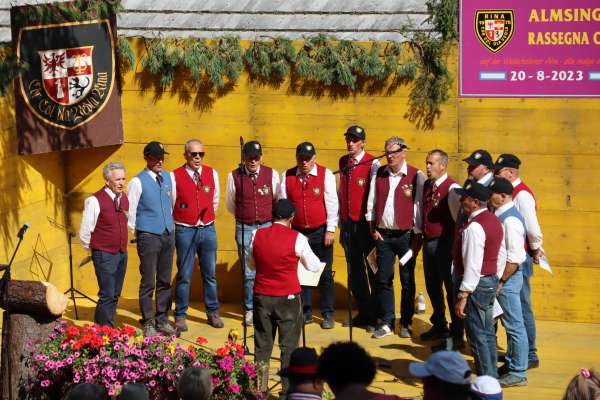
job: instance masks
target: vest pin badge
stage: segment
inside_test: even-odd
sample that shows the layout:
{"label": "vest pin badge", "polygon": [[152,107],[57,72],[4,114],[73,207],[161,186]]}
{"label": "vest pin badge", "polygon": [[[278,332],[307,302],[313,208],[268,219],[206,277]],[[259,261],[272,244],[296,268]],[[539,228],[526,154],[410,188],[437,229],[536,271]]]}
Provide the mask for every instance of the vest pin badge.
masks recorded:
{"label": "vest pin badge", "polygon": [[258,188],[258,191],[260,195],[265,196],[269,195],[270,189],[267,185],[263,185],[262,187]]}
{"label": "vest pin badge", "polygon": [[313,190],[314,195],[318,195],[317,196],[319,195],[321,191],[319,187],[314,187]]}
{"label": "vest pin badge", "polygon": [[209,193],[211,189],[210,186],[204,186],[203,189],[205,193]]}
{"label": "vest pin badge", "polygon": [[361,187],[365,186],[365,179],[363,178],[359,178],[357,182],[357,184],[360,188]]}
{"label": "vest pin badge", "polygon": [[407,197],[411,197],[412,195],[412,191],[413,187],[412,184],[404,184],[406,185],[402,185],[402,189],[405,196]]}

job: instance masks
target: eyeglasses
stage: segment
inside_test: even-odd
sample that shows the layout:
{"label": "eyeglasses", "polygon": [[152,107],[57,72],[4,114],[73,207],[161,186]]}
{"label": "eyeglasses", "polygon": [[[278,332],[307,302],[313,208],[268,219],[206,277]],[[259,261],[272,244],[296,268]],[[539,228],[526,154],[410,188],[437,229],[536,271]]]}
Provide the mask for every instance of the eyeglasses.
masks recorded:
{"label": "eyeglasses", "polygon": [[189,154],[193,157],[198,157],[203,158],[205,156],[205,152],[188,152],[188,154]]}

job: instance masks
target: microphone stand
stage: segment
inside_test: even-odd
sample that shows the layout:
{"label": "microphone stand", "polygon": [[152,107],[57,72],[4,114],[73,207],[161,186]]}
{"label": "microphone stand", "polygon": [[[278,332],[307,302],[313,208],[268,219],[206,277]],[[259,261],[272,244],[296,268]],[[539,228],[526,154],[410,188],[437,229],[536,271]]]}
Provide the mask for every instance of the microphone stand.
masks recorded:
{"label": "microphone stand", "polygon": [[[350,164],[333,172],[334,175],[337,174],[344,177],[346,182],[345,186],[344,195],[346,206],[345,215],[344,230],[348,230],[348,235],[347,248],[350,249],[352,248],[351,240],[352,236],[349,231],[350,217],[350,209],[349,192],[350,174],[353,169],[361,165],[368,164],[376,159],[380,159],[390,154],[386,152],[370,160],[364,161],[354,164]],[[351,268],[347,259],[347,301],[349,342],[353,342],[352,305],[352,299],[353,295],[350,284],[351,282]],[[401,148],[398,152],[403,150]]]}
{"label": "microphone stand", "polygon": [[[244,354],[248,355],[252,355],[247,345],[247,334],[246,313],[247,311],[245,301],[245,277],[246,261],[245,250],[246,246],[245,241],[245,224],[241,221],[241,242],[240,263],[242,283],[242,308],[243,312],[242,316],[243,332],[243,344]],[[240,197],[244,199],[244,182],[245,168],[243,151],[244,141],[242,136],[240,136],[240,162],[238,172],[240,176]],[[242,205],[243,207],[243,200]]]}

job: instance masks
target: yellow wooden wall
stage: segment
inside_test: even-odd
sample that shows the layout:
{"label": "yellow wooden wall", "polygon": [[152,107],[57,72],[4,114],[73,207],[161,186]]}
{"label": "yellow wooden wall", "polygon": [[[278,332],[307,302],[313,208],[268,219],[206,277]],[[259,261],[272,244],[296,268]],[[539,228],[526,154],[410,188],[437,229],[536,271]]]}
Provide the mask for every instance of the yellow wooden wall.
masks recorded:
{"label": "yellow wooden wall", "polygon": [[[523,160],[522,176],[537,194],[546,250],[554,269],[554,275],[538,271],[533,281],[535,309],[539,318],[576,321],[600,322],[598,298],[594,289],[600,282],[600,252],[595,232],[599,225],[599,204],[594,198],[594,189],[600,181],[593,173],[600,161],[596,154],[599,146],[595,134],[600,100],[528,99],[459,99],[454,90],[433,130],[419,130],[405,118],[408,89],[403,87],[391,95],[361,93],[345,97],[335,97],[326,92],[322,95],[293,93],[287,80],[278,87],[251,82],[245,72],[234,86],[219,95],[190,88],[190,80],[180,76],[172,91],[156,91],[152,77],[134,71],[127,73],[122,97],[125,144],[121,146],[20,158],[15,155],[14,124],[10,99],[2,102],[0,125],[3,133],[2,152],[5,164],[1,204],[3,215],[0,224],[5,237],[27,218],[36,221],[20,259],[20,272],[25,276],[32,261],[33,237],[42,237],[52,268],[50,279],[64,286],[67,268],[65,234],[49,222],[51,218],[64,222],[66,212],[71,228],[78,230],[84,198],[102,186],[101,168],[108,161],[124,161],[130,178],[143,168],[142,148],[149,140],[161,140],[170,153],[166,160],[167,169],[172,169],[182,164],[183,143],[189,138],[199,138],[206,144],[206,162],[219,172],[222,195],[216,223],[219,245],[217,260],[219,295],[222,301],[239,302],[241,288],[232,217],[225,209],[224,194],[226,174],[237,165],[239,158],[239,136],[263,143],[265,163],[280,171],[294,164],[294,148],[300,141],[309,140],[316,145],[318,162],[334,169],[345,147],[343,133],[350,124],[359,124],[367,129],[367,149],[378,154],[389,136],[398,135],[406,139],[410,147],[409,161],[423,169],[426,151],[436,147],[444,149],[451,155],[450,173],[459,180],[466,178],[465,165],[459,160],[476,148],[487,148],[495,158],[500,152],[514,152]],[[135,308],[139,278],[136,247],[130,246],[128,271],[123,294],[129,307]],[[341,247],[335,243],[336,300],[341,308],[345,303],[345,263]],[[85,293],[94,294],[97,290],[92,266],[88,264],[76,270],[76,283]],[[194,274],[193,298],[200,299],[199,273]],[[424,290],[420,256],[417,277],[418,290]],[[76,242],[74,248],[76,266],[84,255]],[[137,52],[142,48],[139,42],[133,42]],[[11,242],[5,239],[5,253]]]}

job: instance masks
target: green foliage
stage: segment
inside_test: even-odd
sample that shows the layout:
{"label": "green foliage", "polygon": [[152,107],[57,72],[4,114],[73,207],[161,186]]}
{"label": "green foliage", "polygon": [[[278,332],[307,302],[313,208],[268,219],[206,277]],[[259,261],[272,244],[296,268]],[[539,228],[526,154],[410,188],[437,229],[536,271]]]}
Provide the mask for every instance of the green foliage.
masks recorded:
{"label": "green foliage", "polygon": [[428,0],[426,3],[430,16],[425,22],[430,23],[434,26],[434,31],[442,35],[442,41],[452,41],[458,38],[458,0]]}
{"label": "green foliage", "polygon": [[160,86],[164,89],[174,81],[177,68],[183,61],[185,52],[183,48],[180,44],[180,40],[170,38],[166,39],[156,39],[150,40],[147,44],[147,55],[142,61],[142,67],[154,75],[160,76]]}
{"label": "green foliage", "polygon": [[128,39],[124,36],[119,36],[117,40],[117,44],[116,53],[118,58],[118,62],[120,66],[124,71],[129,70],[134,67],[135,61],[135,56],[130,43]]}
{"label": "green foliage", "polygon": [[291,40],[283,38],[276,38],[269,41],[254,41],[246,51],[244,55],[244,61],[251,76],[265,80],[274,80],[279,81],[284,79],[290,72],[290,66],[294,61],[296,53]]}
{"label": "green foliage", "polygon": [[2,44],[0,47],[0,96],[5,96],[8,92],[13,80],[17,78],[19,74],[27,70],[27,64],[20,61],[13,52],[11,48],[6,44]]}
{"label": "green foliage", "polygon": [[19,8],[15,16],[15,20],[21,25],[50,24],[65,21],[81,21],[97,19],[105,19],[110,18],[116,15],[124,9],[120,0],[77,0],[72,3],[60,3],[33,5],[29,5]]}

